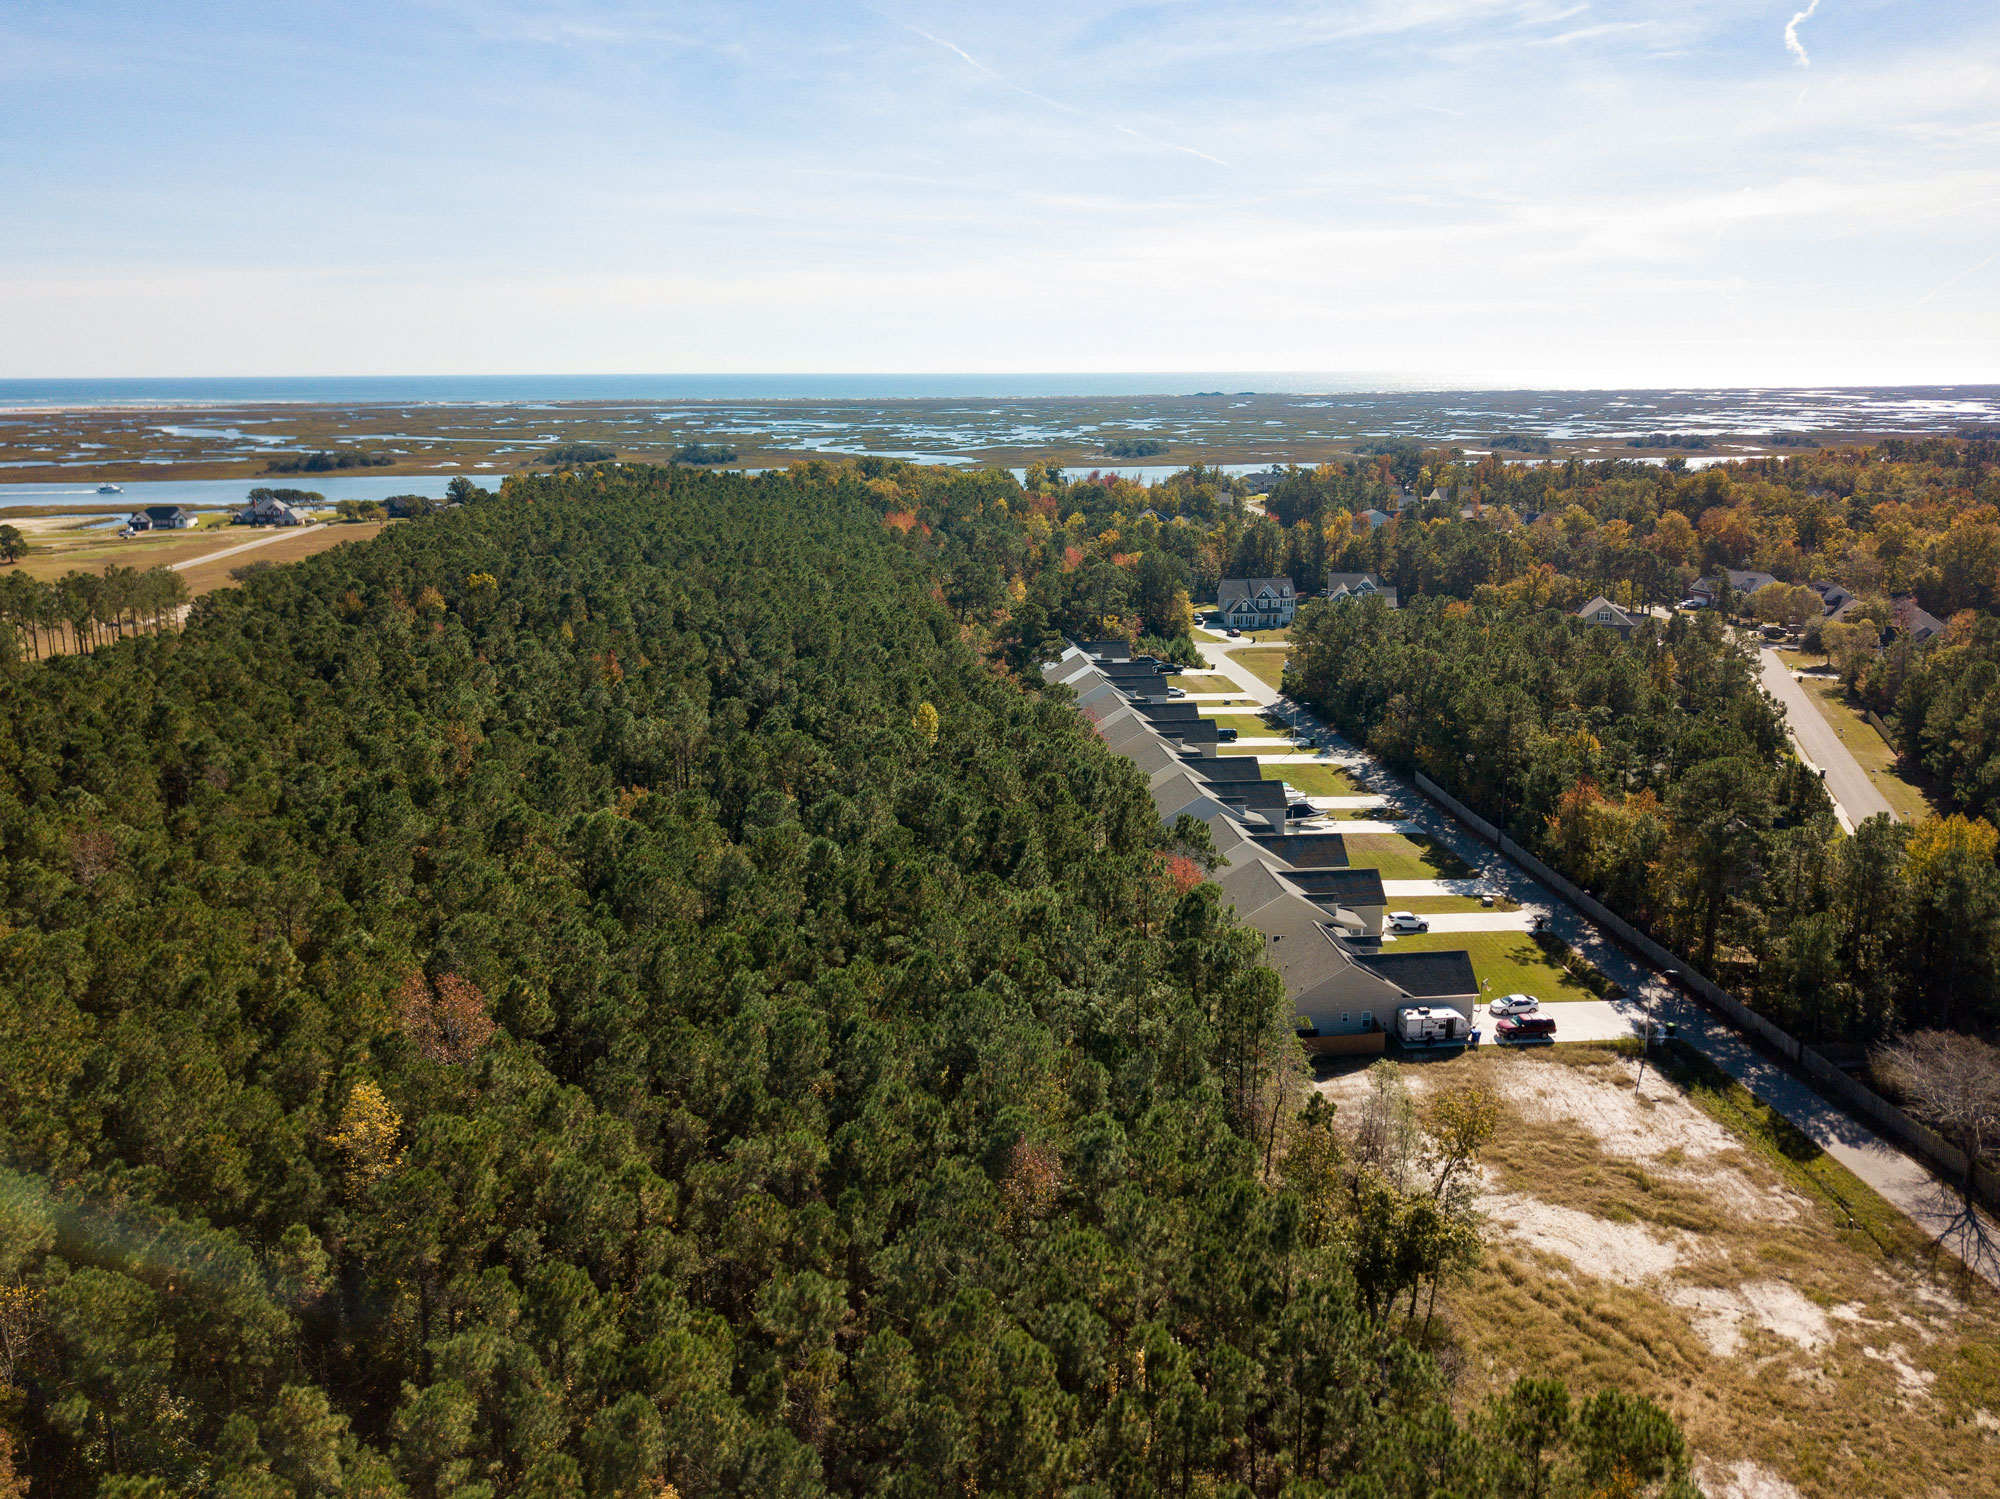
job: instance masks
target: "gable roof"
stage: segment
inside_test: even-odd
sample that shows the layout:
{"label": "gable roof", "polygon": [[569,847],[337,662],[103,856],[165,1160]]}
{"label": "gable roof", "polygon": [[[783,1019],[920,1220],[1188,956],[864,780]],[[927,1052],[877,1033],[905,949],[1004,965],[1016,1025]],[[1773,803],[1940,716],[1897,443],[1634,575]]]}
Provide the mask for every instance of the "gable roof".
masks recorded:
{"label": "gable roof", "polygon": [[1372,868],[1317,868],[1287,869],[1285,879],[1312,900],[1335,902],[1345,906],[1386,906],[1386,900],[1379,869]]}
{"label": "gable roof", "polygon": [[1354,960],[1414,998],[1425,999],[1479,997],[1479,987],[1466,950],[1425,952],[1360,954]]}
{"label": "gable roof", "polygon": [[1894,595],[1891,600],[1894,624],[1920,643],[1942,633],[1945,628],[1944,622],[1921,608],[1912,594]]}
{"label": "gable roof", "polygon": [[1219,582],[1217,592],[1218,606],[1225,610],[1236,604],[1253,599],[1267,592],[1280,600],[1293,598],[1294,586],[1290,577],[1269,577],[1265,578],[1225,578]]}
{"label": "gable roof", "polygon": [[1299,869],[1322,868],[1346,868],[1349,862],[1343,834],[1323,832],[1316,833],[1267,835],[1252,835],[1259,848],[1284,860]]}
{"label": "gable roof", "polygon": [[1601,594],[1594,597],[1575,612],[1576,616],[1589,622],[1629,628],[1637,624],[1637,619]]}

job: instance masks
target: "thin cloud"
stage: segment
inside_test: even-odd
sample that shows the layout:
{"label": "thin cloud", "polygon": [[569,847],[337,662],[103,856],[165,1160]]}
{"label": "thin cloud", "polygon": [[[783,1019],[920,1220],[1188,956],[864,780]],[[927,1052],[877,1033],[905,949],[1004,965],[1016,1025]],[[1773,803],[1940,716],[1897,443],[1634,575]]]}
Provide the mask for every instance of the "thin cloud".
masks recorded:
{"label": "thin cloud", "polygon": [[1051,108],[1078,118],[1108,125],[1118,132],[1152,146],[1185,154],[1221,167],[1229,167],[1228,162],[1192,147],[1158,138],[1116,121],[1102,120],[1075,106],[1055,99],[1019,84],[980,61],[954,42],[868,6],[873,13],[953,54],[978,72],[1011,90]]}
{"label": "thin cloud", "polygon": [[1810,67],[1810,58],[1798,35],[1800,24],[1813,17],[1821,0],[1810,0],[1806,8],[1794,14],[1785,27],[1784,40],[1786,48],[1797,60],[1801,67]]}

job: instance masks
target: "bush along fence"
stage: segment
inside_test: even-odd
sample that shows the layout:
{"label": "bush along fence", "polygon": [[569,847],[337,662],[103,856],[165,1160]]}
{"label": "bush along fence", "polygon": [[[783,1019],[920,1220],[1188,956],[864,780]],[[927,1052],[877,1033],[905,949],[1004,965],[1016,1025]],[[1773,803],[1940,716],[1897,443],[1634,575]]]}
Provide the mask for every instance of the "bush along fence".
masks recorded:
{"label": "bush along fence", "polygon": [[1732,1023],[1805,1073],[1831,1100],[1853,1110],[1955,1183],[1965,1182],[1969,1164],[1974,1194],[1991,1208],[2000,1209],[2000,1174],[1978,1162],[1969,1163],[1964,1153],[1762,1015],[1750,1009],[1703,974],[1522,847],[1495,825],[1475,813],[1419,771],[1414,780],[1424,794],[1635,952],[1660,969],[1674,971],[1675,980]]}

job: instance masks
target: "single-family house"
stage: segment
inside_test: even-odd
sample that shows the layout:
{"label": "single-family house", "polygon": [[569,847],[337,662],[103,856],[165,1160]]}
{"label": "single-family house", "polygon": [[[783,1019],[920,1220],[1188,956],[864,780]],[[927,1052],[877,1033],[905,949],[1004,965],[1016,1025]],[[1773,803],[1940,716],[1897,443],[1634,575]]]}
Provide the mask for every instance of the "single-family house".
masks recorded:
{"label": "single-family house", "polygon": [[1691,593],[1712,602],[1720,596],[1725,577],[1730,588],[1739,596],[1748,596],[1778,581],[1775,576],[1768,573],[1744,570],[1725,569],[1721,576],[1700,580],[1692,586]]}
{"label": "single-family house", "polygon": [[1371,506],[1355,517],[1357,529],[1363,523],[1371,530],[1378,529],[1392,518],[1388,513]]}
{"label": "single-family house", "polygon": [[1891,597],[1892,618],[1896,629],[1908,635],[1915,643],[1923,643],[1941,634],[1945,628],[1945,623],[1921,608],[1913,594],[1898,594]]}
{"label": "single-family house", "polygon": [[1390,609],[1398,608],[1398,591],[1396,586],[1387,584],[1373,573],[1328,573],[1324,597],[1333,601],[1374,596],[1382,598]]}
{"label": "single-family house", "polygon": [[1239,629],[1283,627],[1292,622],[1296,609],[1296,593],[1290,577],[1223,579],[1218,586],[1218,609],[1226,626]]}
{"label": "single-family house", "polygon": [[1622,639],[1629,639],[1640,619],[1600,594],[1594,597],[1576,611],[1576,616],[1591,624],[1614,629]]}
{"label": "single-family house", "polygon": [[1809,582],[1808,586],[1820,597],[1826,615],[1831,616],[1856,596],[1842,585],[1830,581],[1818,580]]}
{"label": "single-family house", "polygon": [[1120,639],[1106,639],[1082,642],[1082,648],[1085,653],[1098,660],[1121,662],[1131,660],[1130,642]]}
{"label": "single-family house", "polygon": [[195,516],[192,511],[180,506],[149,506],[132,514],[128,520],[126,529],[131,532],[189,529],[195,525]]}
{"label": "single-family house", "polygon": [[309,513],[287,501],[268,495],[259,495],[252,498],[245,509],[235,512],[232,518],[238,524],[285,526],[297,526],[311,524]]}

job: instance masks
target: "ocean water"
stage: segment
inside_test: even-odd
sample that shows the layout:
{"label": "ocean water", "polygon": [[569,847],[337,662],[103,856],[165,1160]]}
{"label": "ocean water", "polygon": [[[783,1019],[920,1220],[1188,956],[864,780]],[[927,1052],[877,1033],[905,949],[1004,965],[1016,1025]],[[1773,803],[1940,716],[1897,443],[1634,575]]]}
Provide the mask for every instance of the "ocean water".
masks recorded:
{"label": "ocean water", "polygon": [[874,400],[976,398],[1075,398],[1226,393],[1350,393],[1439,389],[1438,379],[1383,372],[1236,372],[809,374],[738,374],[378,376],[187,378],[0,379],[0,409],[265,403],[359,404],[418,402],[519,404],[532,402],[706,400]]}

